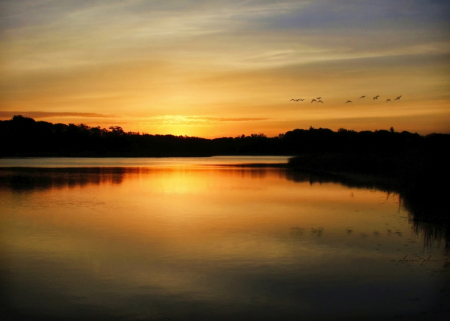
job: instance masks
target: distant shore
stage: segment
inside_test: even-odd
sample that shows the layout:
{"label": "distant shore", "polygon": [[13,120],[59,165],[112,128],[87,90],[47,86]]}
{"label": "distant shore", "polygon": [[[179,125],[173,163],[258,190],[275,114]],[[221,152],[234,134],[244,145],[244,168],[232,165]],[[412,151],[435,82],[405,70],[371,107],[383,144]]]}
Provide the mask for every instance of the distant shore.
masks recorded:
{"label": "distant shore", "polygon": [[0,121],[0,139],[2,143],[0,150],[0,157],[164,157],[202,157],[230,155],[234,156],[291,155],[304,155],[309,153],[361,155],[406,154],[438,148],[446,149],[450,144],[450,134],[432,134],[424,136],[404,131],[396,132],[393,127],[389,130],[364,131],[358,132],[341,128],[336,132],[326,128],[295,129],[274,137],[268,137],[262,133],[210,139],[195,137],[151,134],[135,132],[126,132],[119,126],[110,126],[109,129],[89,126],[84,124],[55,124],[17,115],[10,120]]}

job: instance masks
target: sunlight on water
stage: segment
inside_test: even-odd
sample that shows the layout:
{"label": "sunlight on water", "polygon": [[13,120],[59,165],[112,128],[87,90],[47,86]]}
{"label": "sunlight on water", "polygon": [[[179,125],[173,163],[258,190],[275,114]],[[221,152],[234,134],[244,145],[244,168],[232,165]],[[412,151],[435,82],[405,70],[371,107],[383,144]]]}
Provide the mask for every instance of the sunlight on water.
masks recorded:
{"label": "sunlight on water", "polygon": [[327,320],[356,318],[440,316],[448,312],[449,296],[447,258],[438,243],[425,248],[421,236],[413,232],[410,215],[399,206],[398,196],[375,190],[348,187],[335,183],[316,183],[308,176],[289,173],[281,169],[221,168],[186,166],[56,169],[3,169],[0,174],[2,309],[6,317],[30,319],[59,319],[69,316],[77,320],[119,319],[128,320],[179,319],[276,319],[299,318]]}
{"label": "sunlight on water", "polygon": [[145,167],[149,166],[168,167],[182,167],[196,165],[233,164],[264,163],[286,163],[291,156],[260,156],[256,157],[248,156],[216,156],[212,157],[191,157],[143,158],[78,158],[6,158],[0,159],[0,167],[46,167],[51,168],[86,167]]}

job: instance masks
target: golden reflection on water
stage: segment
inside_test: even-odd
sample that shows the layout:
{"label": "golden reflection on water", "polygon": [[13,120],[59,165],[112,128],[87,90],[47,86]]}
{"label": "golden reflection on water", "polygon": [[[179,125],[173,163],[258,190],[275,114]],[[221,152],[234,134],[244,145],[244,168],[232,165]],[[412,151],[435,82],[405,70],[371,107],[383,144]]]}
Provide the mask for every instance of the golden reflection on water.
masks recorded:
{"label": "golden reflection on water", "polygon": [[[185,243],[191,238],[197,239],[219,234],[227,234],[236,231],[247,233],[274,232],[297,226],[328,226],[327,231],[345,230],[351,220],[358,225],[360,230],[384,229],[384,223],[377,223],[385,194],[364,190],[348,189],[336,184],[320,184],[312,185],[308,182],[298,183],[289,182],[279,177],[283,175],[283,170],[231,170],[227,169],[217,170],[202,169],[198,170],[148,169],[136,168],[121,172],[116,171],[95,173],[85,173],[68,177],[66,185],[60,184],[55,188],[37,189],[24,197],[11,192],[4,194],[27,205],[19,212],[28,219],[34,219],[61,227],[66,225],[71,228],[99,229],[107,233],[125,234],[132,238],[175,238],[182,234]],[[396,204],[398,200],[394,198],[387,202],[395,207],[387,207],[387,214],[397,210]],[[360,215],[367,212],[375,212],[376,207],[377,215]],[[28,206],[32,206],[33,211],[28,211]]]}
{"label": "golden reflection on water", "polygon": [[[320,318],[357,316],[368,311],[379,316],[410,313],[409,296],[422,293],[422,309],[435,309],[436,294],[426,294],[438,290],[429,286],[429,281],[447,283],[448,279],[426,273],[424,268],[392,263],[407,255],[415,257],[439,253],[424,249],[411,229],[405,211],[398,207],[398,196],[374,190],[351,188],[334,183],[312,184],[308,178],[293,181],[284,169],[241,169],[203,166],[176,168],[138,168],[32,169],[2,172],[0,195],[3,263],[2,270],[13,276],[6,281],[8,294],[13,300],[9,307],[17,314],[29,309],[40,315],[47,313],[62,316],[79,307],[85,307],[75,318],[83,318],[87,316],[138,313],[129,319],[168,317],[184,319],[187,312],[196,313],[202,309],[207,317],[230,316],[242,318],[250,311],[257,309],[263,319],[280,313],[285,316],[314,315],[323,302],[322,292],[341,304],[331,304],[328,311],[321,312]],[[359,308],[348,312],[346,305],[359,303]],[[130,304],[130,297],[140,297],[143,302]],[[437,271],[443,264],[442,257],[432,267]],[[399,287],[405,282],[413,282],[406,288]],[[41,287],[45,283],[55,287]],[[367,300],[359,298],[365,293]]]}

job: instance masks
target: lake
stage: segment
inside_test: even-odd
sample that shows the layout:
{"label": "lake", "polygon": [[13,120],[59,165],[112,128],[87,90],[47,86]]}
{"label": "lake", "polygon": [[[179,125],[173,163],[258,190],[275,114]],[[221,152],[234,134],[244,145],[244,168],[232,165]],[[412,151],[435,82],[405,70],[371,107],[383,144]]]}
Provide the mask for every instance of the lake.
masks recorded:
{"label": "lake", "polygon": [[450,261],[442,239],[426,233],[426,226],[420,226],[403,206],[398,194],[364,184],[356,185],[279,168],[234,167],[228,165],[247,163],[285,163],[289,157],[260,157],[158,158],[79,159],[75,158],[0,159],[0,317],[4,320],[340,320],[380,319],[439,320],[450,317]]}

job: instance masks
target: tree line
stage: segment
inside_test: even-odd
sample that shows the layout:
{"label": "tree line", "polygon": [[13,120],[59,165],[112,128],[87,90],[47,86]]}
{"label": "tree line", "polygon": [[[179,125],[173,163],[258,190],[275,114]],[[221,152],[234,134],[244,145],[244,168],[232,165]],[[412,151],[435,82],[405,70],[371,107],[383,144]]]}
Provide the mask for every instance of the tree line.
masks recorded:
{"label": "tree line", "polygon": [[405,132],[397,132],[392,128],[388,130],[365,131],[357,132],[352,130],[340,129],[336,132],[325,128],[296,129],[274,137],[268,137],[263,134],[242,135],[235,137],[227,137],[211,139],[184,136],[143,134],[138,132],[125,132],[120,126],[112,126],[107,129],[99,127],[91,127],[84,124],[66,124],[37,121],[31,118],[16,115],[10,120],[0,121],[0,134],[1,140],[0,157],[47,156],[115,157],[125,156],[132,157],[201,156],[226,155],[298,155],[304,153],[391,153],[403,153],[407,151],[448,148],[450,140],[450,134],[432,134],[424,136],[415,133]]}

